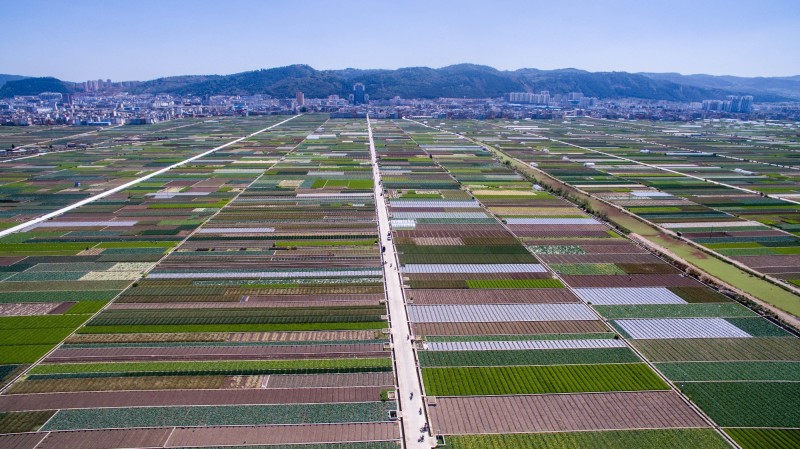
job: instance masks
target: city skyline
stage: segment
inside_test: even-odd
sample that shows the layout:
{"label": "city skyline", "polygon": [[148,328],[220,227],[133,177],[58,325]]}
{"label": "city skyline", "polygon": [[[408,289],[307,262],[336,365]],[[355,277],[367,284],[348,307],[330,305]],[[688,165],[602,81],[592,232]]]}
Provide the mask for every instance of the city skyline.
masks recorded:
{"label": "city skyline", "polygon": [[33,1],[23,4],[0,0],[4,12],[0,24],[26,33],[8,33],[0,73],[30,76],[52,76],[73,82],[90,79],[141,80],[188,74],[224,74],[303,63],[321,70],[346,68],[385,69],[419,66],[440,67],[461,63],[488,65],[502,70],[575,68],[590,71],[663,72],[743,76],[790,76],[800,74],[800,59],[788,57],[800,49],[792,33],[800,23],[800,5],[789,1],[749,2],[673,2],[656,5],[625,0],[587,3],[581,6],[512,1],[483,3],[442,1],[427,5],[416,1],[388,4],[374,4],[357,1],[335,2],[303,1],[290,4],[264,4],[247,1],[229,1],[224,11],[214,2],[138,2],[129,6],[89,1],[76,5]]}

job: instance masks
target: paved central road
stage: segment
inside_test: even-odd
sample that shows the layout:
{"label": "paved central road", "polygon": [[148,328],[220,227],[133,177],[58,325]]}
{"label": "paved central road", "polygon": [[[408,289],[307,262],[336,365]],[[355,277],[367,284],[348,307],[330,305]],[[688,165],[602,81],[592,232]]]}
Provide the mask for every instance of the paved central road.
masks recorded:
{"label": "paved central road", "polygon": [[[381,246],[385,248],[383,255],[386,292],[390,318],[390,325],[398,386],[398,400],[405,448],[428,449],[434,446],[428,432],[420,431],[427,423],[420,380],[411,339],[411,333],[394,244],[388,237],[391,233],[386,202],[383,192],[370,121],[367,116],[368,134],[372,165]],[[423,437],[423,442],[418,440]]]}

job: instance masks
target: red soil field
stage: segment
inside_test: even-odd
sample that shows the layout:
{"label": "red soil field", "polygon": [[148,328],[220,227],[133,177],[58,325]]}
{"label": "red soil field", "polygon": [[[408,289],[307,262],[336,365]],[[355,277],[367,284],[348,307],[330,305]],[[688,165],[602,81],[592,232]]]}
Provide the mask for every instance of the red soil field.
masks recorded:
{"label": "red soil field", "polygon": [[430,407],[433,433],[451,434],[500,433],[571,431],[652,428],[707,427],[706,422],[675,393],[669,391],[665,392],[604,393],[476,397],[447,397],[437,398],[438,405]]}
{"label": "red soil field", "polygon": [[288,444],[310,443],[376,441],[398,440],[400,436],[399,424],[390,422],[374,423],[325,424],[311,425],[261,426],[210,427],[200,428],[176,428],[165,447],[224,445]]}
{"label": "red soil field", "polygon": [[152,428],[150,429],[125,429],[78,431],[50,432],[37,449],[81,449],[142,448],[163,447],[173,428]]}
{"label": "red soil field", "polygon": [[45,437],[46,433],[25,433],[21,434],[0,435],[0,448],[7,449],[34,449],[41,440]]}

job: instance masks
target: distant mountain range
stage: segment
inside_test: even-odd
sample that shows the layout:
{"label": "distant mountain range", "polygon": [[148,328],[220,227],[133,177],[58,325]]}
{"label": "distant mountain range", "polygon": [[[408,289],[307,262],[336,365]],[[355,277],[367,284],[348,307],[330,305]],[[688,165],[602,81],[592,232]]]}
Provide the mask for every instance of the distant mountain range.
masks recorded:
{"label": "distant mountain range", "polygon": [[43,92],[56,92],[64,94],[71,93],[77,89],[74,83],[65,82],[53,77],[29,78],[20,77],[21,79],[7,81],[0,88],[0,98],[9,98],[18,95],[37,95]]}
{"label": "distant mountain range", "polygon": [[8,81],[14,81],[23,79],[28,77],[16,75],[2,74],[0,74],[0,87],[1,87]]}
{"label": "distant mountain range", "polygon": [[643,73],[641,74],[652,79],[673,82],[679,84],[703,88],[721,89],[738,93],[743,93],[756,96],[763,95],[772,95],[800,100],[800,76],[780,77],[754,77],[716,76],[700,74],[692,75],[683,75],[676,73]]}
{"label": "distant mountain range", "polygon": [[[765,102],[800,100],[800,76],[777,78],[754,78],[666,73],[589,72],[576,69],[547,70],[529,69],[502,71],[486,66],[470,64],[461,64],[441,68],[413,67],[391,70],[369,70],[355,69],[333,70],[317,70],[307,65],[296,65],[224,75],[192,75],[160,78],[142,83],[130,89],[132,93],[163,93],[185,95],[233,95],[266,94],[278,97],[293,97],[296,91],[303,91],[308,98],[323,97],[334,94],[345,97],[351,92],[353,83],[361,82],[372,99],[387,99],[397,96],[404,98],[424,98],[457,97],[477,98],[498,97],[505,93],[524,91],[535,92],[546,90],[553,94],[576,92],[605,99],[622,98],[680,101],[699,101],[705,99],[723,99],[728,95],[753,95],[756,101]],[[33,95],[46,91],[68,93],[78,89],[78,85],[53,78],[29,78],[0,75],[0,82],[7,81],[0,88],[0,99],[18,95]]]}

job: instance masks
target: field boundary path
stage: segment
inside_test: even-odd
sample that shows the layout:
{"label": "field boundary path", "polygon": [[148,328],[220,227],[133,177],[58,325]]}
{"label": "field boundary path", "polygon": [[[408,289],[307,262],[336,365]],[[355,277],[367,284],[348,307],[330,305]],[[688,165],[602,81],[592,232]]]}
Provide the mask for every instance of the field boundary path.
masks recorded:
{"label": "field boundary path", "polygon": [[224,144],[202,153],[163,168],[134,180],[67,206],[10,228],[0,231],[0,238],[22,230],[28,227],[48,220],[80,207],[124,190],[142,182],[198,159],[209,155],[219,150],[235,144],[281,125],[302,115],[303,114],[299,114],[247,135],[233,140]]}
{"label": "field boundary path", "polygon": [[[405,448],[429,449],[435,445],[430,443],[429,432],[420,430],[427,424],[421,383],[414,351],[410,327],[394,243],[389,237],[391,232],[386,201],[384,196],[377,156],[369,117],[367,117],[368,136],[373,172],[375,197],[381,248],[385,248],[383,254],[383,264],[387,301],[390,317],[390,331],[392,339],[392,350],[394,354],[398,391],[399,414]],[[421,409],[422,413],[417,412]]]}

